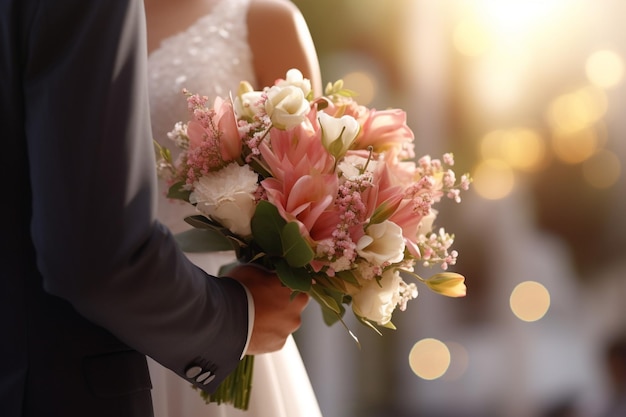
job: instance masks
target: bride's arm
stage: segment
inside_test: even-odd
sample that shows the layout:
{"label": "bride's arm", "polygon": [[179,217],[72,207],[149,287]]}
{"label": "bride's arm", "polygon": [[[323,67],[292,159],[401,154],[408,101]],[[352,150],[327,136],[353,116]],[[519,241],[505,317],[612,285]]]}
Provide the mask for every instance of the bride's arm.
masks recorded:
{"label": "bride's arm", "polygon": [[248,12],[248,36],[253,55],[253,62],[256,75],[259,86],[272,85],[277,78],[283,77],[288,69],[295,68],[300,70],[306,78],[310,79],[316,97],[322,93],[322,84],[318,59],[314,44],[307,25],[299,9],[291,1],[279,0],[252,0]]}

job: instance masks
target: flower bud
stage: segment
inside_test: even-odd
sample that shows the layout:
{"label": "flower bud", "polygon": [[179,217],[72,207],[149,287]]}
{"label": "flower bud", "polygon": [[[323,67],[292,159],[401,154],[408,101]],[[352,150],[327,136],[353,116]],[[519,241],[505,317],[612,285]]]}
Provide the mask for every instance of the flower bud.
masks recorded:
{"label": "flower bud", "polygon": [[464,276],[453,272],[445,272],[441,273],[438,273],[423,282],[433,291],[446,296],[453,297],[462,297],[466,295],[466,286],[464,282],[465,278]]}

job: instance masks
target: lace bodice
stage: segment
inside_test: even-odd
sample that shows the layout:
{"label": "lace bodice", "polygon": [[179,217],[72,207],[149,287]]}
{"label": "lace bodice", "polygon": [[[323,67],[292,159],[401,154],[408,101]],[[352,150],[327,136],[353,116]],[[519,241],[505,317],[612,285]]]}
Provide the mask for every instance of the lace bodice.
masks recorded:
{"label": "lace bodice", "polygon": [[[256,82],[252,62],[252,53],[248,44],[247,25],[247,16],[249,0],[221,0],[216,4],[211,13],[200,18],[186,30],[166,39],[148,57],[150,107],[153,135],[155,140],[171,149],[176,156],[174,144],[167,137],[167,133],[172,130],[176,122],[189,120],[185,97],[182,93],[183,87],[193,93],[208,96],[210,104],[216,96],[227,96],[231,92],[236,93],[240,80],[247,80],[255,86]],[[164,198],[166,187],[163,181],[159,181],[160,194],[157,207],[157,217],[175,233],[190,228],[184,221],[184,216],[196,213],[193,207],[185,203],[178,204]]]}
{"label": "lace bodice", "polygon": [[216,4],[211,14],[202,17],[184,31],[164,40],[158,49],[154,50],[148,58],[150,103],[154,138],[160,143],[167,143],[166,133],[172,130],[175,122],[187,120],[188,116],[185,98],[181,92],[184,87],[193,93],[209,96],[211,104],[215,96],[227,96],[231,91],[236,92],[240,80],[247,80],[254,85],[255,81],[252,63],[252,54],[248,43],[246,20],[249,0],[222,0]]}

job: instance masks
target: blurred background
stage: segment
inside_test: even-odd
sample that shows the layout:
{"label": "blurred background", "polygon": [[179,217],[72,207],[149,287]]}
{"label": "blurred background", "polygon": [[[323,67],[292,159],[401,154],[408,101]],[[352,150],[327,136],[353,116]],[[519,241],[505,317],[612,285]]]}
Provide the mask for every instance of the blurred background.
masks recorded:
{"label": "blurred background", "polygon": [[625,408],[612,414],[607,411],[626,396],[624,345],[616,344],[626,331],[626,159],[625,0],[293,0],[305,16],[317,48],[325,83],[343,78],[347,87],[359,92],[358,102],[376,108],[399,107],[407,110],[409,126],[416,132],[416,154],[439,157],[446,152],[455,153],[457,175],[468,171],[475,181],[459,206],[449,200],[440,204],[439,224],[455,235],[459,259],[453,270],[466,276],[468,297],[450,300],[419,286],[420,294],[405,311],[394,314],[395,331],[385,331],[382,337],[348,318],[347,323],[360,339],[360,351],[341,326],[324,327],[318,305],[310,304],[297,340],[325,417],[423,416],[428,417],[603,417],[626,416]]}

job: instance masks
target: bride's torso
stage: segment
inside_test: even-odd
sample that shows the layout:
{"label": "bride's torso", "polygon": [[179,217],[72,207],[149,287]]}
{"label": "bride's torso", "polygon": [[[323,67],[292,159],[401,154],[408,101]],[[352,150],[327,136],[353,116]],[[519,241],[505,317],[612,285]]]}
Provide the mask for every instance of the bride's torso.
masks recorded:
{"label": "bride's torso", "polygon": [[[250,0],[145,0],[148,13],[157,10],[148,8],[158,4],[165,7],[158,9],[160,15],[149,21],[148,31],[157,34],[149,43],[150,53],[148,60],[150,105],[154,139],[172,149],[173,143],[166,136],[176,122],[188,120],[187,105],[182,89],[208,96],[211,101],[216,96],[227,96],[231,91],[235,94],[240,80],[247,80],[253,85],[257,85],[248,37],[247,18]],[[149,363],[152,381],[155,417],[176,417],[185,415],[221,417],[288,417],[292,416],[321,417],[317,402],[295,343],[291,336],[282,350],[273,354],[259,355],[255,360],[254,380],[249,412],[244,412],[225,405],[205,404],[198,392],[192,389],[187,382],[150,359]],[[190,227],[183,221],[184,215],[195,213],[190,204],[175,204],[160,196],[157,207],[159,220],[176,233]],[[235,259],[232,252],[186,254],[192,261],[211,274],[216,274],[219,266]],[[165,184],[160,180],[160,192],[165,193]]]}
{"label": "bride's torso", "polygon": [[[162,12],[162,24],[168,23],[172,27],[154,27],[153,32],[164,31],[174,33],[162,39],[148,39],[153,44],[148,59],[148,72],[151,119],[154,139],[161,144],[173,150],[174,145],[167,137],[167,133],[172,130],[176,122],[189,120],[185,97],[182,92],[183,88],[195,93],[209,97],[210,104],[215,96],[228,96],[231,92],[236,93],[240,80],[248,80],[251,84],[256,85],[251,52],[248,40],[247,15],[250,0],[197,0],[192,3],[196,12],[203,12],[199,18],[190,17],[187,10],[179,9],[186,4],[181,2],[179,7]],[[176,233],[187,228],[183,220],[185,214],[192,214],[194,209],[159,198],[158,209],[158,218]],[[187,27],[178,28],[172,21],[176,22],[175,13],[180,13],[180,21],[186,20],[192,23]],[[164,184],[160,184],[160,192],[165,192]],[[159,25],[159,19],[152,19],[158,23],[152,25]]]}

